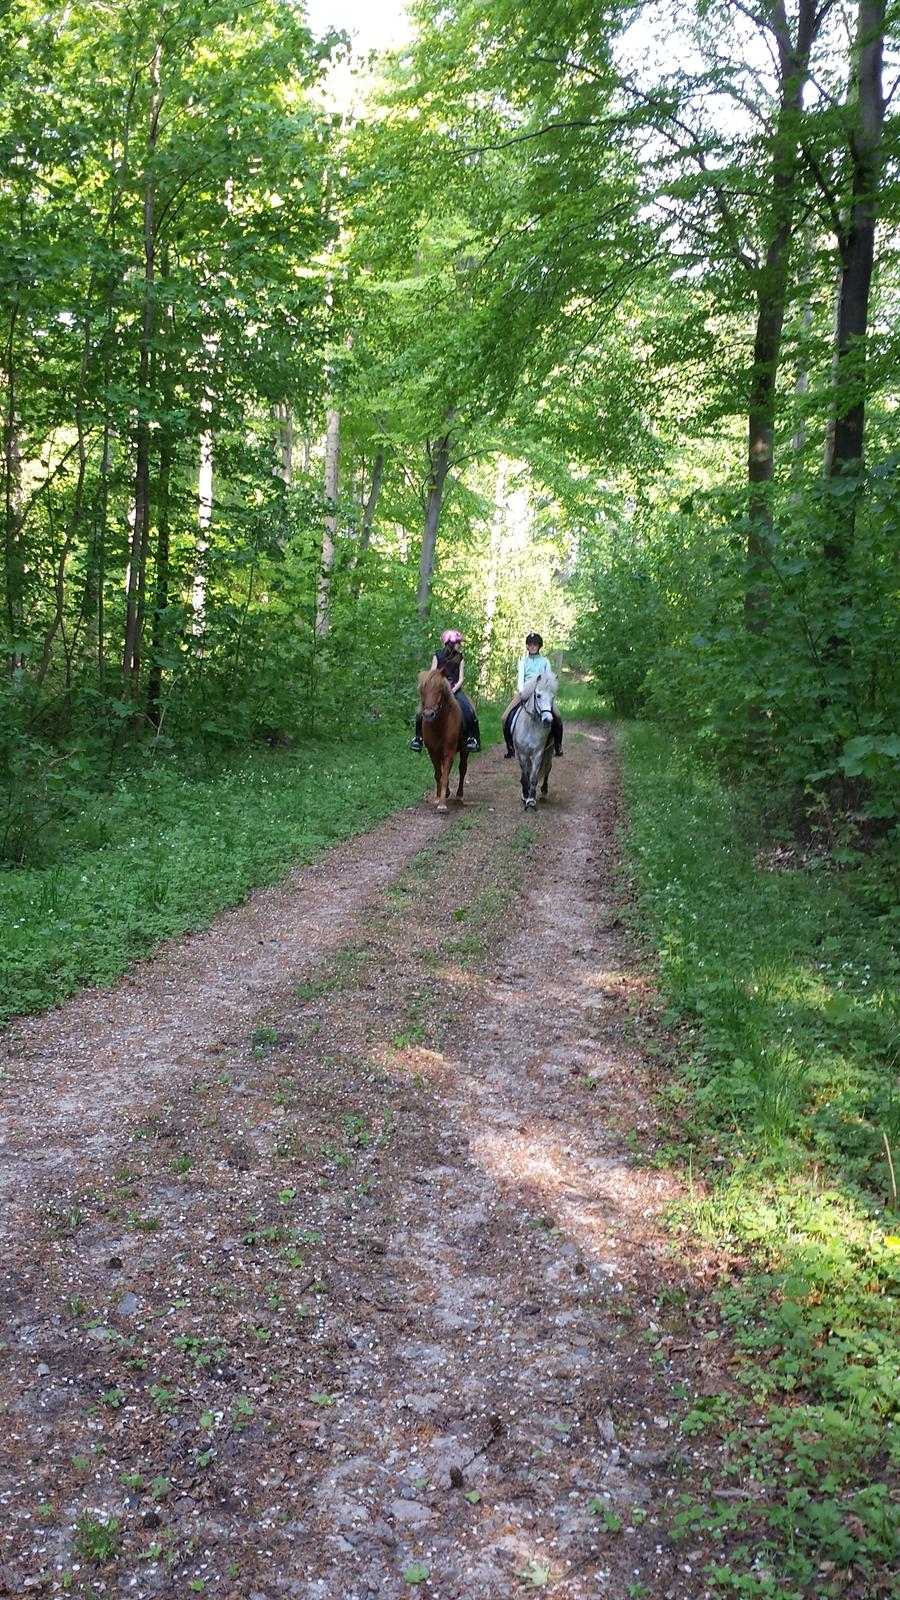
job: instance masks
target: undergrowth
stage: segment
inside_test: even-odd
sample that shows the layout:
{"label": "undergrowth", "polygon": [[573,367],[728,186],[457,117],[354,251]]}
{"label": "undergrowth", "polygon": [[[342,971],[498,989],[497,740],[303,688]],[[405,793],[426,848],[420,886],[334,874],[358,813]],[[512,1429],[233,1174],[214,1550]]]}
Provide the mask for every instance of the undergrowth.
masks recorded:
{"label": "undergrowth", "polygon": [[656,730],[641,726],[624,733],[630,869],[637,887],[639,924],[657,952],[659,979],[679,1045],[679,1065],[661,1094],[671,1140],[661,1159],[683,1163],[692,1197],[679,1221],[743,1264],[719,1285],[720,1315],[730,1325],[745,1405],[763,1406],[763,1427],[741,1427],[739,1403],[727,1458],[735,1483],[757,1485],[759,1505],[714,1498],[680,1508],[681,1533],[731,1532],[730,1558],[707,1569],[717,1592],[787,1600],[796,1595],[889,1594],[900,1541],[900,1318],[900,1227],[896,1183],[900,1137],[900,1003],[896,935],[900,853],[894,840],[847,872],[788,853],[789,870],[771,870],[785,859],[760,848],[753,807]]}
{"label": "undergrowth", "polygon": [[103,794],[89,796],[79,816],[64,824],[48,864],[0,872],[0,1021],[58,1002],[82,983],[107,983],[165,939],[204,925],[219,911],[242,900],[254,886],[276,881],[293,863],[307,861],[334,841],[362,831],[401,805],[420,798],[431,771],[408,752],[406,735],[395,733],[356,746],[308,745],[297,751],[257,751],[225,770],[193,777],[171,763],[125,773]]}

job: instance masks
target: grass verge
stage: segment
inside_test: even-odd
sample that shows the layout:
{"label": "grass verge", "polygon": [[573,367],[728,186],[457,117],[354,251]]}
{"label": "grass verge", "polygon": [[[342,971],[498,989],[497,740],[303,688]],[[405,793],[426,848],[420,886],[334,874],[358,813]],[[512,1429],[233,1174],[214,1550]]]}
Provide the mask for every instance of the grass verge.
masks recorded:
{"label": "grass verge", "polygon": [[85,983],[107,983],[165,939],[206,924],[218,912],[241,901],[254,886],[276,881],[295,863],[307,861],[339,839],[361,832],[401,805],[418,799],[430,778],[430,769],[406,750],[407,737],[403,733],[351,748],[331,745],[288,752],[261,752],[218,774],[190,777],[171,763],[128,774],[66,827],[50,866],[10,870],[0,876],[0,1021],[56,1003]]}
{"label": "grass verge", "polygon": [[737,1390],[710,1397],[681,1421],[685,1434],[716,1436],[727,1464],[725,1492],[680,1497],[673,1531],[694,1543],[707,1534],[723,1551],[705,1570],[715,1592],[787,1600],[814,1595],[893,1595],[900,1539],[900,1318],[900,1230],[896,1186],[900,1132],[900,1001],[896,947],[898,859],[897,845],[845,872],[760,848],[752,808],[655,729],[633,726],[624,733],[630,867],[637,887],[639,924],[657,952],[659,979],[680,1044],[678,1066],[662,1094],[672,1140],[664,1155],[700,1175],[681,1225],[700,1233],[739,1266],[721,1280],[717,1298],[737,1355]]}

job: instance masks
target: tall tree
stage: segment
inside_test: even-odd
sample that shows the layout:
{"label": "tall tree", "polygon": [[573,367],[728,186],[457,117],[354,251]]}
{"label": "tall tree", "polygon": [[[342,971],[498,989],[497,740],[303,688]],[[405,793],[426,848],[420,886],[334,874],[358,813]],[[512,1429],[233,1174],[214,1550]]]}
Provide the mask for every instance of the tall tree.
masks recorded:
{"label": "tall tree", "polygon": [[[834,379],[834,423],[830,433],[826,472],[831,479],[859,471],[863,463],[866,395],[866,342],[878,212],[884,117],[883,70],[885,0],[859,0],[847,112],[847,135],[850,178],[846,210],[837,212],[837,240],[840,265],[837,300]],[[837,531],[825,547],[828,558],[839,566],[845,562],[855,523],[856,495],[841,500]]]}

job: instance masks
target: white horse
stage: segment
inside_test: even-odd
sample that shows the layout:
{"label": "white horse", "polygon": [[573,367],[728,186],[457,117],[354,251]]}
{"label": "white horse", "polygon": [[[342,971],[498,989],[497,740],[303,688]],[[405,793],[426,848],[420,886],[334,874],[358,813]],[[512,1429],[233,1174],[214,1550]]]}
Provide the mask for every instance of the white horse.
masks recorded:
{"label": "white horse", "polygon": [[554,753],[552,704],[558,686],[556,677],[549,671],[542,671],[530,679],[522,695],[520,705],[513,714],[511,732],[514,748],[520,764],[523,802],[527,809],[535,809],[537,803],[536,790],[539,782],[541,795],[546,798]]}

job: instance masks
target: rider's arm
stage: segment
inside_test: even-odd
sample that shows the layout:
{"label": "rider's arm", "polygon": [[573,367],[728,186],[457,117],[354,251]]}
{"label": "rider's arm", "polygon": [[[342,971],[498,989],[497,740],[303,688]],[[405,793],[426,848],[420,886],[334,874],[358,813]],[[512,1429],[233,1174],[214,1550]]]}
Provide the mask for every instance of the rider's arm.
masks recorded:
{"label": "rider's arm", "polygon": [[525,682],[524,673],[527,656],[524,656],[519,659],[517,678],[517,690],[520,696],[524,692]]}
{"label": "rider's arm", "polygon": [[464,679],[464,662],[462,657],[459,658],[459,676],[454,688],[454,692],[458,692],[462,688]]}

